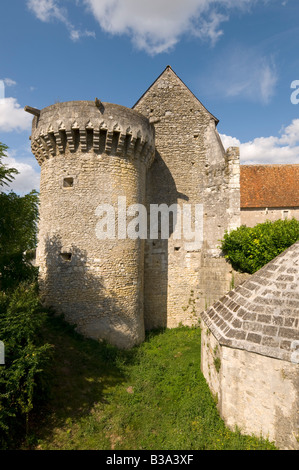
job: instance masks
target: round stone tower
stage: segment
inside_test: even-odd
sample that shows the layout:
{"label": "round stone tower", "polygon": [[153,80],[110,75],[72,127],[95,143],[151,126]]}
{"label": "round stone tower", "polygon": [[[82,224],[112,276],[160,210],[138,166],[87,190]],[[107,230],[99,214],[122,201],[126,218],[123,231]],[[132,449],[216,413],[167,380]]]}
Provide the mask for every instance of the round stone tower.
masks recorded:
{"label": "round stone tower", "polygon": [[124,229],[124,219],[120,222],[119,214],[126,216],[126,209],[133,204],[145,204],[146,171],[154,159],[154,128],[144,116],[137,112],[119,105],[96,101],[75,101],[55,104],[41,110],[27,107],[26,111],[34,114],[31,140],[33,153],[41,167],[39,240],[37,252],[37,263],[40,269],[40,290],[45,304],[64,314],[67,321],[76,325],[79,332],[94,339],[104,339],[118,347],[127,348],[139,343],[144,339],[143,302],[143,281],[144,239],[128,237]]}

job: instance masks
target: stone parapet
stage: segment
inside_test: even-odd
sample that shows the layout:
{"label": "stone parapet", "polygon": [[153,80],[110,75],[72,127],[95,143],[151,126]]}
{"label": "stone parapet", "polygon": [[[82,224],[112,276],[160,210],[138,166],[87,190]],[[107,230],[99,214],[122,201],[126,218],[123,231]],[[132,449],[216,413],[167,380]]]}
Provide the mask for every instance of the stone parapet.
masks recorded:
{"label": "stone parapet", "polygon": [[151,165],[154,157],[154,128],[145,117],[135,111],[116,104],[96,102],[88,101],[74,101],[54,104],[39,111],[32,112],[32,108],[26,107],[27,112],[34,114],[31,139],[32,151],[40,165],[47,159],[65,153],[67,149],[73,153],[79,149],[84,152],[92,150],[96,153],[120,156],[133,160],[138,158],[145,163],[147,167]]}

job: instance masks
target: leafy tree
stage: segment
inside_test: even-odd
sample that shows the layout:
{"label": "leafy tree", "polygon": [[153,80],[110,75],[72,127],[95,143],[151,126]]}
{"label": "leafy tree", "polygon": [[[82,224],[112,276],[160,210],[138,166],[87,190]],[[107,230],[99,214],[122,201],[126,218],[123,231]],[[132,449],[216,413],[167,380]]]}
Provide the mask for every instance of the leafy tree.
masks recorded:
{"label": "leafy tree", "polygon": [[33,280],[37,273],[37,269],[30,263],[36,245],[37,231],[38,207],[38,195],[36,191],[33,191],[23,197],[11,192],[7,194],[0,192],[0,264],[1,286],[4,289],[13,288],[17,286],[19,282],[29,279]]}
{"label": "leafy tree", "polygon": [[[26,280],[33,280],[38,271],[29,262],[36,245],[38,212],[38,193],[33,191],[24,196],[20,196],[12,191],[8,193],[0,192],[0,280],[2,289],[15,288],[19,282]],[[9,168],[2,162],[6,155],[7,146],[0,142],[0,187],[3,187],[13,180],[18,171],[13,168]]]}
{"label": "leafy tree", "polygon": [[[28,431],[28,417],[36,401],[36,396],[44,394],[44,386],[41,380],[41,373],[49,359],[50,346],[41,339],[41,330],[45,323],[47,315],[40,303],[36,279],[37,269],[31,263],[32,252],[35,250],[37,235],[38,205],[38,193],[33,191],[24,196],[19,196],[12,191],[8,193],[1,191],[0,196],[0,338],[5,344],[5,364],[0,366],[0,449],[6,449],[15,444],[14,440]],[[18,171],[4,165],[2,160],[6,155],[7,147],[0,143],[0,188],[11,182]]]}
{"label": "leafy tree", "polygon": [[0,337],[5,345],[5,365],[0,366],[0,450],[5,449],[15,445],[28,431],[28,421],[29,415],[40,396],[47,396],[47,385],[43,380],[42,373],[51,356],[51,346],[43,342],[43,336],[41,332],[44,328],[47,316],[46,312],[42,309],[39,301],[36,283],[20,283],[10,295],[0,292]]}
{"label": "leafy tree", "polygon": [[267,221],[259,224],[253,227],[248,227],[243,225],[230,233],[226,232],[222,241],[221,247],[226,257],[231,263],[234,269],[238,271],[245,272],[252,274],[261,268],[293,244],[299,239],[299,221],[294,218],[290,220],[278,220],[274,222]]}
{"label": "leafy tree", "polygon": [[3,158],[7,157],[6,150],[7,152],[8,147],[0,142],[0,186],[8,185],[14,178],[14,175],[18,173],[17,169],[13,168],[8,168],[2,161]]}

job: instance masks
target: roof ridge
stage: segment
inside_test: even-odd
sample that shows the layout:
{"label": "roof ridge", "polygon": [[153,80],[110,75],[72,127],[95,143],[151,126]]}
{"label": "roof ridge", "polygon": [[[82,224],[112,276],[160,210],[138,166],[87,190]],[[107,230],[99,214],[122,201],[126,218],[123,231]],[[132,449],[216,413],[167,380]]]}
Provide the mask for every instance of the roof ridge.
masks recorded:
{"label": "roof ridge", "polygon": [[216,127],[219,122],[219,119],[214,116],[203,104],[197,97],[184,82],[177,74],[170,65],[167,65],[166,67],[155,80],[146,90],[132,107],[133,110],[137,105],[147,93],[155,84],[167,70],[171,70],[172,72],[177,78],[193,96],[213,119],[214,119],[216,123]]}

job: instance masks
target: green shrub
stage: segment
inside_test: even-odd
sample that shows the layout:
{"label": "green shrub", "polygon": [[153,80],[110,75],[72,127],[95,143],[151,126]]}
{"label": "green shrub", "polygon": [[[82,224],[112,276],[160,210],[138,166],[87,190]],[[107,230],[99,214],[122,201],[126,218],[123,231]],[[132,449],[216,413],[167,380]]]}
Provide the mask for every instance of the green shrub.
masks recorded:
{"label": "green shrub", "polygon": [[39,197],[35,190],[24,196],[20,196],[13,192],[6,193],[1,191],[2,187],[9,184],[18,172],[16,169],[7,167],[2,161],[6,156],[7,146],[0,142],[0,289],[0,339],[5,345],[5,364],[0,366],[0,449],[6,449],[15,446],[17,438],[22,438],[28,427],[28,418],[38,394],[42,395],[44,383],[41,379],[41,372],[48,361],[50,346],[42,340],[41,332],[47,315],[40,305],[36,281],[38,270],[31,262],[36,246]]}
{"label": "green shrub", "polygon": [[267,221],[267,222],[258,224],[253,227],[248,227],[243,225],[230,233],[226,232],[222,241],[221,247],[226,257],[231,263],[235,270],[252,274],[261,268],[293,244],[299,239],[299,221],[294,218],[290,220],[278,220],[274,222]]}
{"label": "green shrub", "polygon": [[34,251],[36,246],[38,213],[38,194],[33,191],[25,196],[19,196],[13,192],[7,193],[0,193],[0,277],[1,289],[5,290],[16,288],[19,283],[28,280],[32,281],[36,279],[38,271],[31,263],[31,258],[34,257]]}
{"label": "green shrub", "polygon": [[46,313],[40,306],[36,284],[21,283],[13,292],[7,293],[1,292],[0,299],[0,338],[5,346],[5,365],[0,365],[0,448],[5,449],[12,445],[27,431],[28,419],[29,414],[32,409],[37,393],[41,393],[42,383],[39,376],[49,359],[50,345],[43,343],[40,333],[46,319]]}

